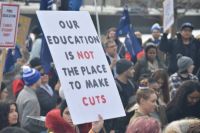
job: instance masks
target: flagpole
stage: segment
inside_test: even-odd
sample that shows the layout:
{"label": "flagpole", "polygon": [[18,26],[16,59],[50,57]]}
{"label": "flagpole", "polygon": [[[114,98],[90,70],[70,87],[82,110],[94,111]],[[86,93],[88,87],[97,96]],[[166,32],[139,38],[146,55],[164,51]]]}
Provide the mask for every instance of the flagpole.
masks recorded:
{"label": "flagpole", "polygon": [[95,6],[96,17],[97,29],[99,37],[101,37],[100,27],[99,20],[98,12],[97,7],[97,2],[98,1],[94,0]]}

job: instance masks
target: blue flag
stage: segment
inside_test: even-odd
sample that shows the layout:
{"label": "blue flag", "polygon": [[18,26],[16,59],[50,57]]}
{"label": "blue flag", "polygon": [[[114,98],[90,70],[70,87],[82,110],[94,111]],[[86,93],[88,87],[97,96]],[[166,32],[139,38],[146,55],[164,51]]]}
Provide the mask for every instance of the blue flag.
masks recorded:
{"label": "blue flag", "polygon": [[138,53],[142,51],[142,49],[141,45],[138,40],[134,33],[134,30],[131,28],[129,28],[127,35],[125,39],[125,45],[129,53],[131,54],[133,60],[134,57],[135,59],[135,57]]}
{"label": "blue flag", "polygon": [[11,72],[13,69],[14,71],[15,64],[17,61],[17,59],[22,57],[19,46],[16,45],[15,48],[14,53],[12,49],[9,49],[7,53],[5,64],[4,69],[4,73]]}
{"label": "blue flag", "polygon": [[[51,54],[47,43],[45,39],[44,35],[43,33],[42,42],[40,54],[41,65],[43,66],[45,73],[49,73],[51,68],[51,63],[53,62]],[[40,5],[40,10],[52,10],[52,8],[53,0],[41,0]]]}
{"label": "blue flag", "polygon": [[51,68],[51,63],[53,62],[51,54],[47,43],[44,37],[42,39],[42,43],[40,56],[41,64],[43,67],[45,71],[45,73],[49,73],[49,72]]}
{"label": "blue flag", "polygon": [[79,11],[80,8],[82,4],[82,0],[69,0],[69,5],[68,3],[69,7],[68,9],[72,11]]}
{"label": "blue flag", "polygon": [[130,36],[132,36],[128,33],[125,39],[125,45],[127,50],[131,56],[131,58],[134,58],[136,55],[134,50],[132,46],[132,44],[133,46],[132,41]]}
{"label": "blue flag", "polygon": [[117,30],[116,32],[117,36],[126,35],[125,41],[125,45],[127,50],[131,56],[133,60],[135,58],[138,53],[142,51],[142,48],[140,43],[134,33],[134,29],[131,26],[129,14],[127,6],[126,8],[125,6],[122,17],[120,19],[119,25]]}
{"label": "blue flag", "polygon": [[52,10],[53,2],[53,0],[40,0],[40,10]]}
{"label": "blue flag", "polygon": [[129,32],[130,24],[130,20],[128,10],[126,7],[123,12],[123,14],[121,18],[120,17],[119,26],[117,28],[116,35],[119,36],[125,35]]}

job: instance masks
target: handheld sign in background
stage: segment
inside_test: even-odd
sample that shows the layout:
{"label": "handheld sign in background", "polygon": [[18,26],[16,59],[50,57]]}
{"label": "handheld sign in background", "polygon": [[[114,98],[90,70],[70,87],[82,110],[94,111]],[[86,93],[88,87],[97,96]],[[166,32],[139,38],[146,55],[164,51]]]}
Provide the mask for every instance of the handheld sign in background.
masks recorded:
{"label": "handheld sign in background", "polygon": [[77,12],[71,11],[37,11],[37,15],[52,55],[54,63],[56,67],[65,97],[66,98],[71,115],[74,124],[78,124],[95,121],[98,119],[98,114],[102,115],[104,119],[114,118],[124,116],[125,114],[117,88],[108,64],[101,44],[90,16],[88,12],[82,11]]}
{"label": "handheld sign in background", "polygon": [[19,5],[11,4],[2,4],[1,7],[1,11],[0,28],[0,47],[9,48],[13,48],[15,47],[16,37],[17,29],[18,25],[19,13]]}
{"label": "handheld sign in background", "polygon": [[28,34],[29,29],[31,22],[31,18],[24,16],[20,15],[19,22],[17,38],[16,43],[22,47],[24,48],[25,46],[26,48],[25,44],[26,38]]}
{"label": "handheld sign in background", "polygon": [[163,5],[164,12],[163,16],[164,16],[163,24],[164,32],[170,28],[172,26],[174,22],[174,0],[164,0]]}

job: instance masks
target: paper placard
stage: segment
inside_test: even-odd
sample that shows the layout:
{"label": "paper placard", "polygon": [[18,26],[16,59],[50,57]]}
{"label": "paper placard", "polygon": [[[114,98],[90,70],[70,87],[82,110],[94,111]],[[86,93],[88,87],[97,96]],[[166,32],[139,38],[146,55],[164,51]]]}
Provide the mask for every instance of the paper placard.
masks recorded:
{"label": "paper placard", "polygon": [[164,14],[163,17],[164,15],[163,19],[164,17],[163,24],[164,32],[167,30],[173,25],[174,21],[174,4],[173,0],[165,0],[163,3]]}
{"label": "paper placard", "polygon": [[71,116],[74,124],[78,124],[90,122],[98,120],[98,113],[105,119],[120,117],[125,115],[124,109],[113,77],[104,52],[99,38],[95,29],[94,25],[88,12],[84,11],[80,11],[76,12],[72,11],[36,11],[37,15],[42,28],[50,50],[62,87],[64,91],[65,97],[67,101]]}
{"label": "paper placard", "polygon": [[1,7],[1,11],[0,28],[0,47],[7,48],[13,48],[15,47],[16,37],[17,30],[18,26],[19,12],[19,5],[11,4],[2,4]]}

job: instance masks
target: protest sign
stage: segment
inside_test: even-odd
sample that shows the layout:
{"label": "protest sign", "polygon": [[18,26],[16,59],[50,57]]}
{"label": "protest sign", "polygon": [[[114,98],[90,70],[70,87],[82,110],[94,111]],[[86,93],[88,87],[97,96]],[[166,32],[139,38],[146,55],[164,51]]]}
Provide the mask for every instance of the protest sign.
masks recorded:
{"label": "protest sign", "polygon": [[24,16],[20,15],[19,22],[18,31],[17,35],[17,39],[16,43],[22,47],[25,47],[25,43],[28,33],[31,22],[31,18]]}
{"label": "protest sign", "polygon": [[16,37],[17,29],[18,25],[19,11],[19,5],[11,4],[2,4],[1,7],[1,11],[0,28],[0,47],[7,48],[13,48],[15,47]]}
{"label": "protest sign", "polygon": [[173,25],[174,21],[174,4],[173,0],[165,0],[163,3],[164,14],[163,17],[164,15],[163,19],[164,17],[163,24],[164,32],[167,30]]}
{"label": "protest sign", "polygon": [[104,119],[107,119],[124,116],[125,114],[121,100],[114,80],[103,49],[99,38],[96,32],[94,25],[88,12],[82,11],[77,12],[71,11],[36,11],[37,15],[42,28],[52,56],[61,84],[70,112],[72,119],[74,124],[78,124],[90,122],[98,120],[98,114],[102,115]]}

